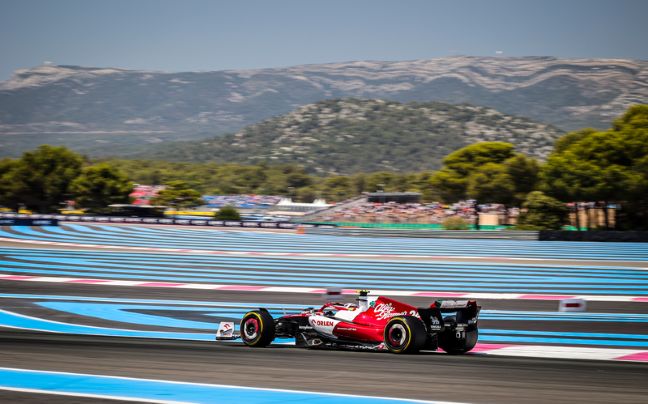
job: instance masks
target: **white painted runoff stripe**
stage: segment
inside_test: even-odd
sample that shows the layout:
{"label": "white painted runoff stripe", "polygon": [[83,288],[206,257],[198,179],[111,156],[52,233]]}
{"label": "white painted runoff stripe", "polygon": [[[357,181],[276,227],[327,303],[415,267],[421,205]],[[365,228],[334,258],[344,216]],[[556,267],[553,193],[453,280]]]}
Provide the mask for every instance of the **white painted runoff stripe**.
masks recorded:
{"label": "white painted runoff stripe", "polygon": [[[183,289],[193,289],[214,290],[285,293],[324,294],[326,289],[317,288],[278,286],[244,285],[164,282],[156,281],[135,281],[86,278],[49,277],[0,273],[0,280],[38,282],[83,284],[109,286],[144,287],[153,287]],[[391,290],[371,290],[375,294],[381,295],[448,298],[490,299],[511,300],[549,300],[553,301],[571,298],[575,298],[590,301],[626,302],[648,302],[648,296],[598,295],[525,294],[515,293],[488,293],[466,292],[427,291]],[[357,291],[353,289],[343,289],[342,294],[354,295]]]}
{"label": "white painted runoff stripe", "polygon": [[492,356],[506,356],[560,359],[589,360],[619,361],[648,363],[648,351],[629,349],[603,348],[588,347],[533,345],[491,344],[478,344],[470,354],[482,354]]}
{"label": "white painted runoff stripe", "polygon": [[583,360],[622,361],[631,362],[648,362],[648,351],[629,349],[601,348],[589,347],[534,345],[490,344],[486,343],[482,344],[478,343],[474,350],[469,354],[476,355],[501,356],[508,356],[534,358],[562,359]]}

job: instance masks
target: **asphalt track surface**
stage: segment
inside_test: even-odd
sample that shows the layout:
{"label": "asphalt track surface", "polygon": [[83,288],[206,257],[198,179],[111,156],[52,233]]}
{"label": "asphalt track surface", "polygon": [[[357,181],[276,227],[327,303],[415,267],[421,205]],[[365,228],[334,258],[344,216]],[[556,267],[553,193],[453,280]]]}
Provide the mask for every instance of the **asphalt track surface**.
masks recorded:
{"label": "asphalt track surface", "polygon": [[[303,350],[285,346],[278,346],[265,349],[251,349],[235,344],[219,344],[210,342],[98,337],[6,330],[0,332],[0,366],[41,370],[61,371],[184,381],[434,400],[460,401],[481,403],[608,402],[644,403],[648,394],[648,364],[644,363],[487,356],[476,355],[454,356],[433,353],[411,356],[367,352]],[[156,299],[169,301],[228,302],[262,302],[279,304],[316,305],[322,302],[320,296],[303,294],[184,290],[157,288],[104,287],[95,285],[0,281],[0,294],[37,295],[40,299],[0,299],[1,307],[17,312],[64,322],[81,322],[96,326],[133,328],[132,324],[56,310],[40,305],[49,296],[77,296],[101,299]],[[631,245],[619,250],[600,244],[573,252],[574,245],[560,247],[558,263],[568,266],[593,266],[633,268],[646,268],[646,245]],[[502,328],[559,332],[583,332],[648,334],[648,323],[588,322],[565,322],[499,319],[482,320],[482,328]],[[481,300],[481,304],[488,310],[556,311],[557,302],[540,300]],[[648,315],[648,302],[589,302],[588,313]],[[524,242],[514,253],[487,262],[510,264],[509,257],[528,257],[542,264],[553,263],[551,249]],[[274,251],[291,248],[289,244],[258,245],[257,233],[242,234],[233,232],[248,249]],[[43,395],[0,390],[0,402],[44,402]],[[47,395],[47,401],[53,403],[116,402],[105,400]],[[4,241],[0,248],[58,249],[68,253],[69,247],[17,244]],[[35,237],[61,241],[61,230],[31,229],[38,233]],[[189,331],[181,327],[173,328],[156,325],[139,325],[138,329],[155,331],[160,330]],[[172,229],[152,228],[158,238],[161,231],[168,242],[178,243],[178,237],[169,239]],[[628,275],[635,276],[632,292],[642,292],[641,275],[631,271]],[[419,305],[429,304],[430,298],[404,297],[404,301]],[[342,241],[344,252],[361,253],[356,244]],[[101,239],[74,236],[72,241],[100,244]],[[185,313],[175,318],[189,321],[202,319]],[[460,258],[458,262],[484,263],[480,258]],[[134,242],[159,247],[160,239]],[[25,235],[24,229],[5,229],[6,233]],[[192,247],[206,248],[202,240],[194,240]],[[318,243],[313,242],[299,248],[311,251]],[[415,247],[405,252],[422,254],[423,248]],[[124,225],[111,233],[129,231]],[[96,251],[91,248],[73,248],[78,251]],[[209,231],[191,229],[192,239],[200,231]],[[222,248],[228,247],[220,239],[216,242]],[[294,234],[283,234],[283,238],[294,238]],[[467,255],[459,249],[453,254]],[[119,239],[102,239],[111,243]],[[107,250],[123,253],[119,248]]]}
{"label": "asphalt track surface", "polygon": [[[252,349],[241,346],[161,341],[145,341],[64,336],[38,336],[4,333],[0,346],[1,366],[183,381],[292,389],[433,400],[486,403],[515,403],[578,402],[601,403],[644,403],[648,392],[646,384],[647,364],[554,360],[530,358],[501,358],[431,354],[403,356],[366,352],[304,350],[280,346],[262,349]],[[26,397],[39,403],[43,396]],[[12,393],[6,393],[7,399],[13,399]]]}

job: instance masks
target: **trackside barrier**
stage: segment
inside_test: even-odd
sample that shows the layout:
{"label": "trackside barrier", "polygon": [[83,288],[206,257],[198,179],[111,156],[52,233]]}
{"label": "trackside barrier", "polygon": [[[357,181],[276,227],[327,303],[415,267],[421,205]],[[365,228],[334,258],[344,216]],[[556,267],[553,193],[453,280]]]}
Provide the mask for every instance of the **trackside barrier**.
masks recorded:
{"label": "trackside barrier", "polygon": [[326,302],[333,302],[338,301],[341,299],[342,295],[342,289],[338,287],[329,287],[323,295],[324,298]]}
{"label": "trackside barrier", "polygon": [[45,219],[43,218],[12,218],[0,217],[0,226],[58,226],[59,220],[54,218]]}
{"label": "trackside barrier", "polygon": [[[377,223],[355,222],[328,222],[308,221],[303,218],[299,218],[299,221],[303,223],[316,224],[331,224],[337,227],[365,228],[372,229],[387,229],[392,230],[396,229],[401,230],[405,229],[408,230],[445,230],[442,224],[434,223],[429,223],[425,224],[421,223]],[[510,226],[500,225],[480,225],[480,230],[505,230],[511,227]],[[468,230],[476,230],[474,224],[468,224]]]}
{"label": "trackside barrier", "polygon": [[582,299],[571,298],[569,299],[564,299],[560,300],[559,307],[559,312],[582,312],[586,311],[586,301]]}
{"label": "trackside barrier", "polygon": [[312,228],[316,227],[329,228],[334,228],[334,225],[299,224],[288,222],[264,222],[248,221],[226,220],[192,219],[156,218],[125,217],[105,216],[94,216],[86,215],[82,216],[62,215],[34,214],[30,215],[5,213],[0,215],[0,220],[6,220],[6,223],[0,223],[0,225],[18,225],[17,222],[22,220],[27,226],[50,225],[58,225],[58,222],[78,222],[101,223],[128,223],[145,224],[178,225],[220,227],[266,228],[273,229],[294,229],[298,226],[305,228]]}
{"label": "trackside barrier", "polygon": [[648,242],[648,231],[634,231],[630,230],[626,231],[616,231],[612,230],[608,231],[604,230],[588,231],[567,231],[541,230],[539,236],[542,241],[578,241],[601,242]]}
{"label": "trackside barrier", "polygon": [[420,230],[398,229],[376,229],[354,228],[332,228],[313,227],[304,229],[307,234],[346,236],[381,237],[435,238],[477,239],[499,239],[522,240],[538,240],[538,231],[490,231],[484,230],[480,231],[446,230]]}

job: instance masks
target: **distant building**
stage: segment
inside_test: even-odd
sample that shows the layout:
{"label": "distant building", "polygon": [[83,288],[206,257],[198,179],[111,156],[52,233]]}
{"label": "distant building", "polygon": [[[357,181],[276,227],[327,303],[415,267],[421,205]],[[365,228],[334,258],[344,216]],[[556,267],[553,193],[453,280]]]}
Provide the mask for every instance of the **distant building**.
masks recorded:
{"label": "distant building", "polygon": [[165,186],[159,185],[147,185],[135,184],[133,190],[129,196],[131,197],[133,205],[151,205],[150,201],[156,196],[157,196],[159,192],[165,188]]}
{"label": "distant building", "polygon": [[275,215],[294,216],[300,216],[330,207],[331,205],[326,203],[325,199],[317,199],[312,203],[306,203],[294,202],[289,198],[282,198],[277,204],[270,209],[270,212]]}

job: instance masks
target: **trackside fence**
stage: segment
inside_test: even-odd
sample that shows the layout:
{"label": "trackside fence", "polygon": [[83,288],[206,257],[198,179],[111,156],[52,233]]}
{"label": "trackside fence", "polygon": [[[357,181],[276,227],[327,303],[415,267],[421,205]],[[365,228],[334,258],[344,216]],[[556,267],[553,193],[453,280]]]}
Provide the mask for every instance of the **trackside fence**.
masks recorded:
{"label": "trackside fence", "polygon": [[[19,214],[5,213],[0,215],[1,225],[55,225],[59,222],[109,223],[153,224],[166,225],[178,225],[197,226],[220,227],[262,228],[277,229],[294,229],[300,226],[303,228],[334,228],[336,225],[326,224],[302,224],[287,222],[276,222],[225,220],[199,219],[159,218],[125,217],[84,215],[78,215]],[[45,223],[48,221],[52,223]]]}

